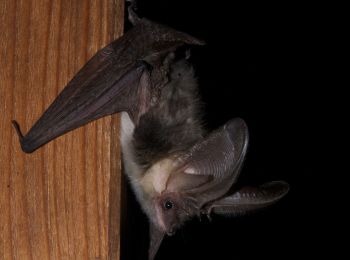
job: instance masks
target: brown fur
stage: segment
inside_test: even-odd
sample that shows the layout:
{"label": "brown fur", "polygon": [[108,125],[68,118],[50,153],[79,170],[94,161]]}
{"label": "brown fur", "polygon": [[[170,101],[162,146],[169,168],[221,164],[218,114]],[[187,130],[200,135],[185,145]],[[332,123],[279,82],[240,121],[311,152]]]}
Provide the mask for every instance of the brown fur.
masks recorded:
{"label": "brown fur", "polygon": [[198,97],[197,82],[194,76],[193,68],[184,60],[180,60],[172,65],[168,84],[164,86],[160,95],[159,102],[140,118],[140,123],[135,127],[133,143],[138,163],[144,167],[147,168],[155,162],[174,153],[180,152],[186,150],[200,140],[203,136],[204,132],[201,124],[200,109],[200,105]]}

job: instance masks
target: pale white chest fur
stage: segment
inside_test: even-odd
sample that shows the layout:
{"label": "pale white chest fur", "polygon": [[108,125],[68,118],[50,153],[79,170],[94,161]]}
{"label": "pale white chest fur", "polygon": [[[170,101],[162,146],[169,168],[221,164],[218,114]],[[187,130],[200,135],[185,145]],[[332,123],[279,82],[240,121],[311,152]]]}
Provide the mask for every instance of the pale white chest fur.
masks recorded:
{"label": "pale white chest fur", "polygon": [[174,161],[171,159],[166,159],[162,160],[155,164],[149,169],[143,173],[141,167],[137,164],[135,159],[135,155],[132,144],[133,134],[135,127],[132,121],[127,113],[123,112],[121,116],[121,140],[124,169],[125,172],[129,178],[134,191],[139,201],[143,204],[144,200],[151,199],[148,197],[153,197],[165,190],[167,181],[172,168],[174,167]]}

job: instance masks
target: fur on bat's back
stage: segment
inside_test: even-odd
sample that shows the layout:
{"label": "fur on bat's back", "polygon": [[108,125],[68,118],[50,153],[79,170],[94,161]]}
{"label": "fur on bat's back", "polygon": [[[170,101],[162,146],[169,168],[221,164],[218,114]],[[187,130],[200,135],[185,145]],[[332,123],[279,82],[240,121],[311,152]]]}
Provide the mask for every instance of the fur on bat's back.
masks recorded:
{"label": "fur on bat's back", "polygon": [[132,143],[136,161],[142,168],[146,169],[159,160],[172,154],[186,150],[197,142],[203,135],[203,129],[201,125],[200,106],[198,95],[198,89],[192,66],[188,64],[185,60],[181,60],[172,64],[169,75],[169,83],[162,89],[159,100],[155,106],[151,107],[151,109],[141,117],[139,123],[134,130]]}

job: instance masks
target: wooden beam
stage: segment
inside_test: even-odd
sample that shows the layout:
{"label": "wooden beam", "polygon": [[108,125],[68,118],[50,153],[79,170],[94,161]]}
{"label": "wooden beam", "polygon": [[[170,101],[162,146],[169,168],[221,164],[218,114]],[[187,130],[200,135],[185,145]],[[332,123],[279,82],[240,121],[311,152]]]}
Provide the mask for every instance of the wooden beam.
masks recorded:
{"label": "wooden beam", "polygon": [[15,132],[11,125],[11,120],[16,119],[21,125],[24,133],[30,128],[72,77],[95,52],[123,33],[124,0],[81,0],[77,1],[65,0],[0,0],[0,7],[0,185],[0,259],[34,259],[119,259],[119,248],[120,190],[121,180],[117,117],[107,117],[71,132],[44,146],[32,154],[27,155],[22,152]]}

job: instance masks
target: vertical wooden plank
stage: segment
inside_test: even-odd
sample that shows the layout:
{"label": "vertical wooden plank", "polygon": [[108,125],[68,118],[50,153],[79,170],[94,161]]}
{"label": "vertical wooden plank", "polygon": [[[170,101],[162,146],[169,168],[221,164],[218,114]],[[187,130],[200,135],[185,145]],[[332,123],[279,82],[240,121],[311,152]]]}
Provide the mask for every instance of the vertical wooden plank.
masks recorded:
{"label": "vertical wooden plank", "polygon": [[119,259],[120,179],[120,159],[118,139],[119,122],[117,116],[104,118],[67,134],[48,144],[32,154],[27,155],[20,150],[19,143],[11,124],[11,119],[16,119],[21,125],[24,132],[28,130],[72,77],[95,52],[121,34],[123,28],[124,0],[82,0],[78,1],[62,0],[1,0],[0,5],[0,74],[0,136],[1,140],[0,153],[0,259]]}
{"label": "vertical wooden plank", "polygon": [[[126,208],[123,198],[123,188],[125,184],[123,176],[121,173],[121,156],[119,144],[119,137],[120,121],[118,116],[112,116],[111,120],[110,137],[110,153],[112,157],[110,165],[110,178],[108,183],[109,187],[109,219],[108,234],[109,240],[107,245],[109,249],[108,256],[109,260],[121,259],[121,226],[122,222],[121,221],[123,213]],[[109,15],[119,17],[124,17],[124,2],[120,0],[114,2],[115,14],[109,12]],[[123,31],[125,25],[115,19],[115,32],[119,33]],[[104,6],[104,13],[108,13],[111,8],[111,4]],[[111,37],[116,38],[120,34],[115,34]]]}
{"label": "vertical wooden plank", "polygon": [[[13,108],[13,85],[7,86],[13,81],[14,75],[14,53],[10,50],[10,46],[15,46],[15,37],[12,36],[15,34],[16,5],[14,0],[0,3],[0,29],[2,32],[2,37],[0,37],[0,61],[1,65],[0,76],[1,83],[0,84],[0,109],[2,116],[0,116],[0,137],[2,141],[2,145],[0,145],[0,165],[1,169],[0,174],[0,211],[2,212],[0,215],[0,256],[5,259],[12,259],[13,254],[12,249],[12,240],[14,239],[11,230],[11,215],[10,204],[11,206],[10,195],[12,190],[10,181],[11,163],[11,144],[12,134],[10,130],[5,131],[4,127],[11,119]],[[8,27],[4,30],[4,26]],[[4,82],[8,82],[6,86]],[[25,244],[22,248],[26,248]]]}

